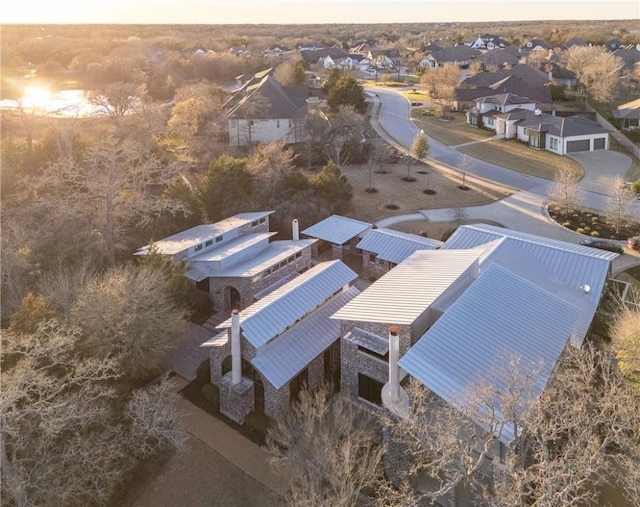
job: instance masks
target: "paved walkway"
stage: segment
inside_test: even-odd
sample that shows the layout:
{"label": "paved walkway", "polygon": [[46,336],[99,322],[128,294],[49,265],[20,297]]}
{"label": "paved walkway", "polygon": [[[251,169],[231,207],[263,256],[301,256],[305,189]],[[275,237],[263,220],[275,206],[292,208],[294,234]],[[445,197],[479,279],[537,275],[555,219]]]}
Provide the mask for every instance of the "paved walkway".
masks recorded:
{"label": "paved walkway", "polygon": [[[180,417],[181,426],[190,434],[245,473],[283,497],[287,489],[285,483],[281,477],[276,474],[268,452],[263,448],[252,442],[219,420],[193,404],[179,394],[176,406],[177,411]],[[176,386],[176,392],[182,389],[189,383],[184,379],[176,375],[173,379]]]}

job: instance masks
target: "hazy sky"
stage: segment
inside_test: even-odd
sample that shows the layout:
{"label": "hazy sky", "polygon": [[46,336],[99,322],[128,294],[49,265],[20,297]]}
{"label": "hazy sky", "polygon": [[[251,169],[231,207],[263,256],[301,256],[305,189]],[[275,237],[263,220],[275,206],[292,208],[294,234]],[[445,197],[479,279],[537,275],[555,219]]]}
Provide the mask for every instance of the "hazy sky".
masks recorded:
{"label": "hazy sky", "polygon": [[236,1],[218,0],[4,0],[0,12],[1,23],[149,23],[232,24],[350,23],[473,21],[509,21],[513,20],[564,19],[609,19],[640,20],[640,0],[607,0],[593,1],[571,0],[396,0],[242,0]]}

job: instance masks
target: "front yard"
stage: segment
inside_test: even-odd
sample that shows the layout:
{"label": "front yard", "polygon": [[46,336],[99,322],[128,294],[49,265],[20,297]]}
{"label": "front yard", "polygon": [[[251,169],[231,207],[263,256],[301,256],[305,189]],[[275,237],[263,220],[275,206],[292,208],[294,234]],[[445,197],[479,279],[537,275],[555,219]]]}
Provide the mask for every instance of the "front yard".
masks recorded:
{"label": "front yard", "polygon": [[[477,128],[466,123],[466,117],[459,113],[454,113],[452,121],[442,121],[436,116],[428,116],[424,114],[425,110],[419,109],[413,112],[413,118],[418,127],[423,129],[427,135],[442,143],[455,148],[459,152],[468,154],[469,156],[525,174],[550,180],[554,180],[556,170],[566,163],[582,177],[584,173],[580,164],[568,157],[563,157],[544,150],[538,150],[516,141],[503,139],[499,140],[490,139],[494,134],[490,131]],[[467,145],[455,147],[466,143],[475,143]]]}

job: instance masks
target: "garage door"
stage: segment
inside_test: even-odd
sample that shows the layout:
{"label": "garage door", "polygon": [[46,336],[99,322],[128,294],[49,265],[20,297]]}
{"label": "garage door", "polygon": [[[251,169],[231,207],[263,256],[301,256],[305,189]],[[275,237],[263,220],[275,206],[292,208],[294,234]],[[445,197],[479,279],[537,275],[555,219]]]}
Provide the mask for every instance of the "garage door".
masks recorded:
{"label": "garage door", "polygon": [[590,142],[588,139],[586,140],[567,141],[567,153],[579,152],[584,151],[589,151]]}
{"label": "garage door", "polygon": [[596,150],[600,150],[605,149],[605,138],[597,138],[595,139],[594,140],[594,149]]}

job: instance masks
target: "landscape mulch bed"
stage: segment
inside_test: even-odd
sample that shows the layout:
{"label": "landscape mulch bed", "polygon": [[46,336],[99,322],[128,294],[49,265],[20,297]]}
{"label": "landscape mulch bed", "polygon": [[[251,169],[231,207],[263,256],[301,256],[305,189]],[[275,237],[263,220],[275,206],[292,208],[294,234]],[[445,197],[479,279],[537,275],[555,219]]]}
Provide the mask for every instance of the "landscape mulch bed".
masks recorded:
{"label": "landscape mulch bed", "polygon": [[561,225],[571,230],[585,235],[604,239],[621,240],[625,240],[631,236],[640,234],[640,221],[628,220],[623,220],[617,233],[615,226],[606,216],[584,210],[572,210],[567,215],[558,205],[551,205],[548,210],[550,217]]}
{"label": "landscape mulch bed", "polygon": [[207,400],[202,396],[201,391],[202,384],[195,379],[179,392],[190,402],[226,424],[234,430],[250,440],[260,446],[264,446],[266,442],[266,434],[251,427],[246,424],[241,425],[222,414],[216,406],[211,402]]}

